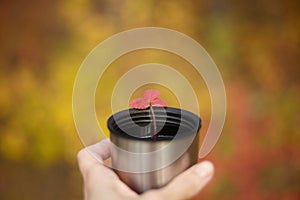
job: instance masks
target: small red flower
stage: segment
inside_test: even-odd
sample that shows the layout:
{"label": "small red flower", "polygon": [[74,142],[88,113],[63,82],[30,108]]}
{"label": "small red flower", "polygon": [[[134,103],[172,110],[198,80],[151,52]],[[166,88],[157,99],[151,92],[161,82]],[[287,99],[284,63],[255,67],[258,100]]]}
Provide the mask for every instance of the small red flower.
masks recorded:
{"label": "small red flower", "polygon": [[160,95],[159,91],[155,90],[147,90],[146,92],[145,90],[144,96],[143,98],[139,98],[135,100],[132,100],[129,105],[134,108],[139,109],[145,109],[151,106],[155,106],[166,107],[167,105],[165,101],[157,97],[161,96]]}

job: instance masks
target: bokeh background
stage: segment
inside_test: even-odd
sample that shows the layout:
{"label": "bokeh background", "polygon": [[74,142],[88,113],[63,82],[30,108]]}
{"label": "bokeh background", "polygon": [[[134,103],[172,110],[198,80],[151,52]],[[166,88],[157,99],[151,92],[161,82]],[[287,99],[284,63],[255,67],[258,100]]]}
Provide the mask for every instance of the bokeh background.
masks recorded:
{"label": "bokeh background", "polygon": [[[82,145],[75,128],[72,116],[72,86],[81,63],[96,45],[113,34],[136,27],[157,26],[173,29],[186,34],[198,41],[207,50],[218,66],[224,80],[227,93],[228,104],[226,123],[221,137],[214,150],[206,157],[215,163],[216,171],[214,179],[204,191],[195,198],[202,199],[300,199],[300,137],[299,133],[300,71],[300,2],[291,0],[218,1],[172,1],[146,0],[142,1],[116,0],[57,0],[49,1],[1,0],[0,5],[0,172],[0,199],[6,200],[22,199],[27,200],[44,199],[82,199],[82,179],[77,167],[76,154]],[[181,66],[187,65],[182,59],[159,52],[150,52],[144,51],[131,54],[117,60],[108,70],[97,93],[97,107],[100,124],[105,124],[106,119],[112,112],[108,109],[101,109],[110,103],[110,96],[113,85],[129,68],[144,62],[153,61],[170,64],[195,81],[200,80],[190,68]],[[202,118],[204,122],[201,134],[205,135],[210,116],[210,103],[205,86],[202,82],[195,89],[203,110]],[[164,94],[173,94],[165,88],[161,88]],[[170,99],[170,103],[175,105],[178,101]]]}

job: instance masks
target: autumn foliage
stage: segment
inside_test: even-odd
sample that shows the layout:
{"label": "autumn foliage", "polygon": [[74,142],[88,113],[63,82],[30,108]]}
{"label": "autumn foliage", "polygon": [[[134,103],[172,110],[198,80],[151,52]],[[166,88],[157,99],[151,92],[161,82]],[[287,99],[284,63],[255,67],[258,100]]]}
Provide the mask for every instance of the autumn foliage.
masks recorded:
{"label": "autumn foliage", "polygon": [[[300,6],[299,1],[268,1],[264,0],[244,1],[199,1],[195,0],[179,1],[129,1],[109,0],[48,1],[2,0],[0,8],[0,141],[0,199],[48,200],[57,199],[82,199],[82,179],[77,167],[76,154],[83,146],[76,132],[72,115],[72,90],[75,77],[81,63],[91,50],[100,42],[114,34],[132,28],[148,26],[158,26],[177,30],[190,36],[200,43],[209,53],[219,68],[225,83],[228,104],[226,123],[219,141],[207,158],[216,165],[215,175],[209,186],[195,199],[246,199],[276,199],[295,200],[300,199],[300,136],[299,132],[300,94],[300,62],[299,58],[300,46]],[[172,67],[188,78],[199,101],[203,125],[200,133],[202,142],[210,121],[211,104],[205,83],[201,77],[186,60],[168,52],[149,50],[131,52],[115,60],[105,72],[99,83],[96,93],[96,108],[100,126],[105,126],[107,118],[113,113],[110,107],[112,91],[119,78],[132,68],[144,63],[162,63]],[[158,89],[170,106],[181,107],[175,94],[161,86],[147,85],[135,93],[136,97],[142,96],[142,91],[149,89]],[[150,102],[164,104],[151,96],[145,96],[148,102],[138,101],[140,109],[148,106]],[[177,84],[176,88],[184,93],[185,88]],[[162,77],[176,84],[171,77]]]}

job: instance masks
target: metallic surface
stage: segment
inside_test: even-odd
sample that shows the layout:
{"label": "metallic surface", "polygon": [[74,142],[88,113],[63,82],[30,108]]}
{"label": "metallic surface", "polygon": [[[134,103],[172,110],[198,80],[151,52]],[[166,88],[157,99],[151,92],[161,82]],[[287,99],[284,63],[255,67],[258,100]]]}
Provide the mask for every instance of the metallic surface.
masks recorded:
{"label": "metallic surface", "polygon": [[[123,182],[124,182],[136,192],[141,193],[147,190],[161,187],[165,185],[177,175],[198,161],[198,151],[199,139],[198,132],[189,136],[180,138],[175,140],[176,145],[172,145],[172,148],[163,148],[171,141],[144,141],[121,137],[111,133],[110,138],[113,145],[111,145],[112,161],[112,166],[115,171]],[[175,148],[191,140],[194,136],[192,143],[180,157],[174,162],[167,166],[163,166],[166,160],[170,158],[176,152]],[[137,159],[137,157],[132,157],[125,155],[128,151],[128,155],[132,153],[149,153],[160,149],[160,153],[159,157],[155,157],[150,160],[144,159]],[[161,166],[157,169],[149,172],[143,172],[145,167],[150,165]],[[130,169],[130,172],[117,170],[121,168]],[[137,173],[132,173],[133,170]]]}

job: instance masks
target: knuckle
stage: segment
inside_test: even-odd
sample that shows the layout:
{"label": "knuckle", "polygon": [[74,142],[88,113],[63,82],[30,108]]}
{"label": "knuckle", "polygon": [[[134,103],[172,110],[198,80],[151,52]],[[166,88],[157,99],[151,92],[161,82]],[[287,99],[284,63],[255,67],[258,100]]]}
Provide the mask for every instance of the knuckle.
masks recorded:
{"label": "knuckle", "polygon": [[86,150],[85,149],[81,149],[77,154],[77,158],[79,162],[80,161],[86,156]]}

